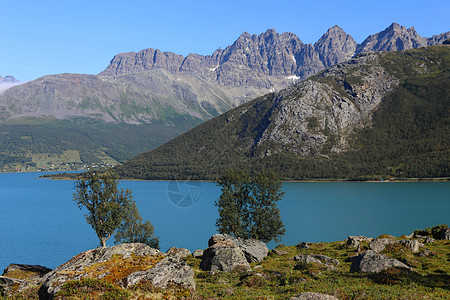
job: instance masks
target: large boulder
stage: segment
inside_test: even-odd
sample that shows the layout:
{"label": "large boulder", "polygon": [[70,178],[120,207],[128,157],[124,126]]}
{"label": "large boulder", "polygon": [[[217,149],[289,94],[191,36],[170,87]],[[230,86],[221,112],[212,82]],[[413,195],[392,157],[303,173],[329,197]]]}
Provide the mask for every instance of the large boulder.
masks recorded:
{"label": "large boulder", "polygon": [[243,252],[246,258],[249,263],[257,262],[258,263],[262,261],[265,257],[267,257],[269,250],[266,244],[258,240],[252,239],[238,239],[237,244],[239,247]]}
{"label": "large boulder", "polygon": [[[61,288],[66,281],[73,280],[79,280],[85,278],[92,278],[101,279],[108,275],[111,271],[106,265],[101,267],[101,264],[112,260],[113,257],[119,257],[123,259],[132,259],[139,256],[143,257],[152,256],[157,257],[163,255],[159,250],[151,248],[147,245],[139,243],[132,243],[130,244],[123,244],[107,248],[98,248],[86,251],[75,256],[67,262],[48,273],[43,278],[43,283],[38,292],[40,300],[52,299]],[[93,268],[96,270],[92,270],[92,274],[86,271]],[[94,266],[99,266],[99,268],[94,268]]]}
{"label": "large boulder", "polygon": [[410,270],[410,267],[399,261],[395,259],[386,257],[385,255],[379,254],[372,250],[367,250],[367,251],[357,256],[352,259],[352,263],[350,268],[350,272],[358,272],[373,273],[377,273],[383,270],[393,267],[397,267],[404,268]]}
{"label": "large boulder", "polygon": [[258,240],[254,239],[248,239],[236,238],[226,234],[215,234],[208,240],[208,246],[210,247],[218,243],[226,241],[231,241],[239,247],[244,253],[246,258],[249,263],[257,262],[261,262],[268,254],[269,250],[266,244]]}
{"label": "large boulder", "polygon": [[194,270],[181,259],[175,256],[168,256],[159,262],[152,268],[146,271],[140,271],[130,274],[125,280],[125,286],[128,287],[133,286],[144,280],[144,281],[149,282],[155,287],[160,288],[166,288],[168,285],[173,284],[187,288],[195,289],[194,274]]}
{"label": "large boulder", "polygon": [[204,251],[200,265],[200,268],[205,271],[213,271],[211,272],[222,271],[229,272],[236,269],[245,270],[250,270],[250,266],[243,252],[237,244],[233,240],[229,239],[230,240],[219,240],[214,244],[209,247]]}
{"label": "large boulder", "polygon": [[339,299],[334,296],[326,294],[309,292],[305,292],[290,298],[290,300],[337,300]]}

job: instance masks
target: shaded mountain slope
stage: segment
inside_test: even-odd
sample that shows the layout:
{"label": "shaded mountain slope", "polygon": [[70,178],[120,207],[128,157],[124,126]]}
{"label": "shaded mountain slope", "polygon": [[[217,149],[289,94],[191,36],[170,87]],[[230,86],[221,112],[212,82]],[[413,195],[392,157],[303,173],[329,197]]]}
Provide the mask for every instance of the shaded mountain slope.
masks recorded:
{"label": "shaded mountain slope", "polygon": [[132,159],[116,169],[124,178],[163,179],[212,179],[228,168],[243,168],[254,170],[265,168],[275,170],[283,179],[326,178],[370,178],[384,176],[409,177],[441,177],[450,175],[450,136],[449,77],[450,51],[449,46],[436,46],[407,51],[363,54],[349,61],[330,68],[302,82],[276,93],[271,93],[247,103],[205,123],[160,147]]}

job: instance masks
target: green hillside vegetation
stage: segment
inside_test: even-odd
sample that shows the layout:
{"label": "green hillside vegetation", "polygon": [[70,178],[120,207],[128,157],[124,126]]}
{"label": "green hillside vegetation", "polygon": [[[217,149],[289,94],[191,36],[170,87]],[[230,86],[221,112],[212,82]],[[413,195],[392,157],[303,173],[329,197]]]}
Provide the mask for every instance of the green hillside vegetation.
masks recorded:
{"label": "green hillside vegetation", "polygon": [[[201,125],[154,150],[135,157],[116,169],[123,178],[160,179],[215,179],[229,169],[245,169],[253,172],[263,169],[274,170],[283,180],[320,179],[336,179],[359,180],[379,178],[433,178],[450,176],[450,50],[448,46],[435,46],[407,51],[384,53],[380,54],[382,64],[388,72],[400,80],[398,87],[386,97],[372,117],[372,126],[357,131],[350,141],[350,150],[342,153],[335,153],[330,150],[336,141],[334,136],[329,136],[327,146],[309,156],[301,157],[284,150],[275,155],[267,156],[260,155],[270,149],[270,145],[257,151],[248,147],[259,137],[270,122],[270,111],[277,100],[275,94],[268,94],[243,105]],[[314,120],[310,120],[308,126],[314,126]]]}
{"label": "green hillside vegetation", "polygon": [[0,170],[12,171],[16,169],[33,170],[48,168],[53,165],[72,164],[104,164],[114,165],[121,163],[138,154],[158,146],[198,124],[200,121],[196,119],[179,119],[175,125],[162,122],[155,122],[151,124],[141,125],[119,124],[91,122],[82,119],[69,121],[65,120],[34,119],[24,120],[0,124]]}

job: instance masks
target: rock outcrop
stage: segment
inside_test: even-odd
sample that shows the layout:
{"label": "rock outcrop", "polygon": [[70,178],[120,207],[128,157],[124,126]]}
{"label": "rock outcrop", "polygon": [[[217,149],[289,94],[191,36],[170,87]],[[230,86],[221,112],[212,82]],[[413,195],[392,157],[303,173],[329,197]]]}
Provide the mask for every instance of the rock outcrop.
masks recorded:
{"label": "rock outcrop", "polygon": [[203,253],[200,267],[204,270],[214,271],[224,271],[228,272],[238,268],[245,270],[250,270],[249,263],[256,262],[260,262],[267,256],[269,251],[267,245],[260,241],[252,239],[247,239],[235,238],[226,234],[215,234],[209,239],[208,244],[209,247]]}
{"label": "rock outcrop", "polygon": [[[39,291],[39,295],[40,299],[52,299],[61,288],[66,281],[73,280],[79,280],[83,278],[94,278],[101,279],[108,275],[110,271],[107,266],[107,262],[111,261],[113,258],[132,259],[135,257],[154,257],[156,258],[164,256],[161,252],[144,244],[135,243],[131,244],[122,244],[108,248],[99,248],[83,252],[73,257],[72,259],[48,273],[42,279],[43,283]],[[87,271],[88,269],[92,272]]]}
{"label": "rock outcrop", "polygon": [[352,259],[352,263],[350,268],[350,272],[358,272],[373,273],[377,273],[383,270],[393,267],[397,267],[404,268],[410,270],[410,267],[399,261],[395,259],[386,257],[385,255],[379,254],[372,250],[367,250],[367,251],[357,256]]}
{"label": "rock outcrop", "polygon": [[150,282],[155,288],[165,288],[170,285],[173,284],[187,288],[195,289],[194,274],[194,270],[182,260],[179,257],[169,256],[159,262],[152,268],[147,271],[143,271],[135,272],[126,277],[124,285],[126,287],[130,287],[135,285],[142,281]]}
{"label": "rock outcrop", "polygon": [[41,285],[43,276],[52,270],[44,266],[36,265],[14,264],[10,264],[4,271],[2,276],[0,276],[0,296],[11,296],[15,293],[23,291],[29,288],[35,287]]}

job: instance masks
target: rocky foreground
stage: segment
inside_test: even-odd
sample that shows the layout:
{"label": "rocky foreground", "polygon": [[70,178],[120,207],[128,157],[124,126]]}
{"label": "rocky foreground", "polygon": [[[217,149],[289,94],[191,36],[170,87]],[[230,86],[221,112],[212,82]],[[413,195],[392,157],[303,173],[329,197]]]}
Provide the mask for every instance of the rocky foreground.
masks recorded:
{"label": "rocky foreground", "polygon": [[362,236],[350,236],[347,241],[328,243],[301,243],[295,246],[280,246],[270,251],[264,243],[256,240],[237,239],[228,235],[216,234],[209,239],[207,249],[191,252],[186,249],[174,247],[163,253],[144,244],[123,244],[106,248],[98,248],[80,253],[64,264],[52,270],[42,266],[13,264],[7,267],[0,279],[0,295],[6,298],[19,299],[150,299],[158,298],[171,299],[259,298],[264,299],[382,299],[390,298],[419,299],[444,299],[450,297],[450,228],[441,230],[437,239],[414,234],[397,238],[385,234],[375,239]]}

